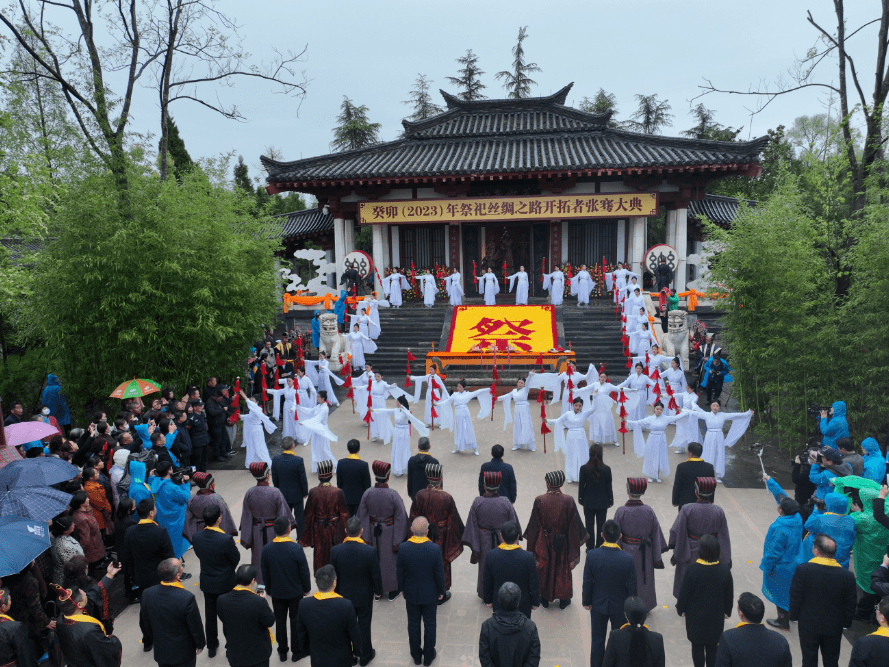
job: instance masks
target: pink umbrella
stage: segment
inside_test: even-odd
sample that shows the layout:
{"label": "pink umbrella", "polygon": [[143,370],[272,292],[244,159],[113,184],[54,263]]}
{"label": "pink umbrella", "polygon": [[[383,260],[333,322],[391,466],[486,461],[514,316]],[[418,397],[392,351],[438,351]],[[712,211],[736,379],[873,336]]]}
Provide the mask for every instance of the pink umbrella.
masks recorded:
{"label": "pink umbrella", "polygon": [[58,430],[51,425],[43,422],[29,421],[11,425],[4,428],[6,441],[8,447],[13,447],[40,440],[46,437],[58,434]]}

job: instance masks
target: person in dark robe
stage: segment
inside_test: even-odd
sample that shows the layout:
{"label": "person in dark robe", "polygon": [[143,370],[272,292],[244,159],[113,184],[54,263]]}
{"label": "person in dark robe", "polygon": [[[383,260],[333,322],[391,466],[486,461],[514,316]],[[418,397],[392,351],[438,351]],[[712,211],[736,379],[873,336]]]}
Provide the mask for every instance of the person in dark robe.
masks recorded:
{"label": "person in dark robe", "polygon": [[409,522],[412,523],[418,517],[425,517],[429,523],[429,539],[441,548],[444,561],[445,583],[445,590],[449,591],[451,587],[451,564],[463,551],[462,537],[464,530],[464,525],[452,496],[443,490],[443,468],[441,464],[427,464],[425,472],[428,483],[427,488],[418,492],[413,501],[409,515]]}
{"label": "person in dark robe", "polygon": [[501,527],[507,521],[519,522],[513,506],[508,497],[500,496],[499,491],[502,481],[502,472],[486,471],[482,473],[485,492],[483,496],[475,498],[468,515],[462,542],[471,549],[471,563],[478,564],[477,593],[479,597],[484,598],[484,588],[483,584],[485,559],[488,552],[496,547],[502,542]]}
{"label": "person in dark robe", "polygon": [[86,594],[78,589],[64,589],[57,586],[59,606],[61,613],[56,626],[56,635],[59,641],[61,650],[69,667],[120,667],[122,654],[121,641],[114,635],[107,635],[100,621],[89,616],[84,611],[87,604]]}
{"label": "person in dark robe", "polygon": [[34,645],[29,638],[26,627],[21,623],[12,619],[8,614],[12,605],[12,600],[9,590],[5,588],[0,588],[0,664],[5,666],[14,665],[18,667],[37,667],[37,655]]}
{"label": "person in dark robe", "polygon": [[407,469],[407,490],[409,496],[413,501],[418,492],[424,489],[428,486],[428,482],[425,471],[427,464],[439,464],[438,460],[429,454],[431,445],[428,437],[421,437],[418,441],[418,453],[409,459]]}
{"label": "person in dark robe", "polygon": [[244,496],[240,526],[241,546],[251,551],[251,563],[257,570],[257,580],[262,585],[261,558],[262,548],[273,540],[275,536],[273,527],[275,519],[279,517],[289,517],[292,526],[297,526],[292,513],[282,493],[276,488],[269,485],[270,471],[267,462],[255,462],[250,464],[249,471],[257,481],[257,485],[246,492]]}
{"label": "person in dark robe", "polygon": [[659,264],[655,271],[658,287],[657,291],[659,292],[664,289],[668,289],[670,284],[674,279],[673,271],[666,262],[666,258],[660,258]]}
{"label": "person in dark robe", "polygon": [[627,622],[616,630],[612,630],[609,636],[603,662],[604,667],[664,667],[666,663],[663,636],[659,633],[650,631],[645,623],[648,614],[645,608],[645,604],[639,597],[628,597],[624,604],[624,616]]}
{"label": "person in dark robe", "polygon": [[671,562],[675,567],[673,594],[678,600],[680,594],[682,579],[688,566],[698,559],[699,540],[704,535],[715,535],[720,545],[721,562],[731,565],[731,545],[727,521],[722,508],[713,504],[712,500],[717,484],[716,477],[701,477],[696,480],[696,489],[697,503],[685,505],[680,511],[670,531],[669,543],[674,552]]}
{"label": "person in dark robe", "polygon": [[359,504],[357,516],[361,523],[365,542],[375,548],[378,554],[383,590],[392,602],[399,594],[397,579],[396,564],[398,545],[406,538],[408,530],[407,513],[399,493],[388,486],[388,482],[391,471],[391,463],[377,460],[372,465],[375,478],[375,486],[365,491]]}
{"label": "person in dark robe", "polygon": [[499,610],[499,601],[497,593],[504,583],[512,582],[519,586],[521,597],[518,610],[530,619],[532,610],[537,610],[540,603],[540,588],[536,562],[532,554],[522,549],[518,544],[521,532],[517,522],[510,521],[503,524],[500,529],[503,542],[496,548],[489,551],[484,561],[483,596],[484,603],[495,612]]}
{"label": "person in dark robe", "polygon": [[535,498],[531,515],[524,534],[528,550],[536,559],[541,592],[541,605],[547,608],[550,602],[559,599],[561,610],[569,605],[573,596],[573,585],[571,572],[579,563],[581,546],[588,538],[574,499],[562,493],[561,488],[565,481],[565,471],[552,471],[545,475],[547,489],[546,493]]}
{"label": "person in dark robe", "polygon": [[701,444],[696,442],[690,442],[687,447],[689,456],[687,460],[679,464],[676,469],[672,493],[672,505],[679,510],[685,505],[696,502],[695,489],[695,483],[698,477],[715,477],[714,465],[703,460],[702,456],[703,448]]}
{"label": "person in dark robe", "polygon": [[369,465],[366,461],[362,461],[359,455],[360,443],[357,439],[350,439],[347,444],[348,456],[338,461],[336,468],[336,486],[343,490],[350,517],[356,515],[364,493],[371,485]]}
{"label": "person in dark robe", "polygon": [[272,481],[274,486],[280,489],[292,511],[297,525],[297,539],[302,535],[304,523],[304,499],[308,496],[309,490],[305,469],[304,459],[295,452],[294,447],[295,443],[293,437],[282,437],[282,452],[272,459]]}
{"label": "person in dark robe", "polygon": [[322,567],[329,564],[330,551],[333,545],[342,543],[345,537],[345,522],[349,517],[344,495],[342,490],[331,485],[333,473],[333,460],[322,460],[317,463],[318,486],[310,489],[304,512],[304,531],[299,540],[302,545],[313,547],[313,572],[316,573]]}
{"label": "person in dark robe", "polygon": [[649,612],[657,606],[654,569],[665,569],[661,555],[667,548],[663,533],[655,512],[651,507],[644,505],[641,499],[647,488],[647,479],[643,477],[627,479],[628,501],[616,510],[614,519],[621,527],[622,534],[618,543],[623,550],[633,556],[636,568],[637,594],[646,604]]}
{"label": "person in dark robe", "polygon": [[212,475],[208,473],[194,472],[192,478],[198,489],[197,493],[188,501],[183,532],[183,536],[190,542],[194,533],[206,528],[203,518],[203,512],[206,507],[214,505],[219,507],[221,514],[221,521],[219,528],[233,537],[238,537],[238,530],[233,520],[229,507],[223,498],[215,492],[215,481]]}
{"label": "person in dark robe", "polygon": [[600,546],[602,542],[601,531],[607,516],[607,510],[614,505],[611,468],[603,463],[603,449],[601,443],[593,443],[589,449],[589,460],[580,469],[578,487],[578,500],[583,509],[585,523],[589,536],[587,543],[587,550]]}
{"label": "person in dark robe", "polygon": [[689,565],[684,576],[676,606],[677,613],[685,618],[687,638],[692,645],[692,658],[694,667],[714,666],[718,647],[723,632],[724,620],[731,616],[733,604],[733,577],[727,564],[720,562],[720,545],[717,539],[711,535],[703,535],[699,541],[699,559]]}

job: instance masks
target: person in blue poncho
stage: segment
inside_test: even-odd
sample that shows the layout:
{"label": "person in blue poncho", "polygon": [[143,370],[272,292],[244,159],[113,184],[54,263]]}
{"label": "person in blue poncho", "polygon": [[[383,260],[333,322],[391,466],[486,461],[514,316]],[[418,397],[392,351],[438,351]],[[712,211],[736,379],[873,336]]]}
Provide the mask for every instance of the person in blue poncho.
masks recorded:
{"label": "person in blue poncho", "polygon": [[852,468],[848,463],[844,462],[838,449],[825,446],[817,453],[821,458],[820,464],[816,457],[810,457],[811,468],[809,475],[809,480],[817,486],[815,496],[819,499],[824,499],[826,495],[834,490],[832,479],[839,477],[852,476]]}
{"label": "person in blue poncho", "polygon": [[151,436],[157,428],[166,426],[163,446],[169,451],[171,459],[176,466],[180,465],[179,461],[177,456],[172,448],[178,434],[178,430],[175,426],[175,423],[171,425],[170,420],[165,418],[160,420],[158,425],[148,424],[137,424],[132,426],[142,441],[143,449],[152,449]]}
{"label": "person in blue poncho", "polygon": [[187,504],[190,498],[190,486],[188,482],[189,478],[186,474],[182,477],[183,483],[176,483],[171,478],[173,467],[168,461],[162,461],[157,465],[156,473],[160,481],[155,494],[155,498],[157,513],[156,520],[158,524],[166,529],[170,537],[176,558],[181,558],[191,544],[182,536],[186,516]]}
{"label": "person in blue poncho", "polygon": [[313,319],[311,320],[312,342],[313,346],[318,349],[320,345],[320,322],[319,317],[322,312],[323,311],[317,310],[314,313]]}
{"label": "person in blue poncho", "polygon": [[345,327],[346,309],[347,305],[346,300],[348,295],[345,290],[341,290],[340,295],[334,305],[334,312],[336,315],[340,333],[344,333]]}
{"label": "person in blue poncho", "polygon": [[64,427],[66,434],[71,422],[69,408],[58,378],[53,374],[48,374],[46,386],[43,391],[41,397],[41,403],[50,409],[50,416],[54,417],[60,426]]}
{"label": "person in blue poncho", "polygon": [[838,401],[833,403],[830,411],[822,410],[819,427],[822,435],[822,445],[837,449],[837,439],[845,437],[849,437],[849,428],[846,416],[846,404],[842,401]]}
{"label": "person in blue poncho", "polygon": [[129,465],[130,477],[130,483],[128,489],[128,496],[137,504],[142,500],[149,498],[153,499],[156,491],[160,484],[160,479],[155,476],[146,477],[146,467],[145,463],[137,461],[131,461]]}
{"label": "person in blue poncho", "polygon": [[882,454],[878,443],[874,438],[868,437],[862,441],[861,446],[865,453],[862,458],[864,462],[864,468],[862,476],[873,481],[883,484],[886,482],[887,469],[886,460]]}
{"label": "person in blue poncho", "polygon": [[718,400],[723,389],[723,384],[732,382],[733,378],[729,373],[730,369],[728,363],[721,355],[721,350],[717,350],[715,354],[706,361],[703,368],[703,376],[700,386],[707,389],[707,404],[710,405],[714,400]]}
{"label": "person in blue poncho", "polygon": [[853,518],[848,516],[849,500],[845,495],[833,491],[826,494],[823,500],[823,507],[819,507],[817,502],[816,507],[806,521],[804,526],[808,534],[804,540],[801,553],[801,559],[805,560],[804,556],[811,554],[815,535],[824,533],[836,542],[836,551],[835,560],[843,567],[848,569],[852,550],[856,539],[855,522]]}
{"label": "person in blue poncho", "polygon": [[803,525],[797,501],[787,496],[779,485],[768,475],[763,475],[768,489],[778,502],[778,518],[770,525],[764,544],[764,550],[760,568],[763,572],[763,593],[767,599],[777,606],[777,619],[767,619],[768,625],[789,632],[790,625],[788,609],[790,587],[793,575],[800,560],[801,537]]}

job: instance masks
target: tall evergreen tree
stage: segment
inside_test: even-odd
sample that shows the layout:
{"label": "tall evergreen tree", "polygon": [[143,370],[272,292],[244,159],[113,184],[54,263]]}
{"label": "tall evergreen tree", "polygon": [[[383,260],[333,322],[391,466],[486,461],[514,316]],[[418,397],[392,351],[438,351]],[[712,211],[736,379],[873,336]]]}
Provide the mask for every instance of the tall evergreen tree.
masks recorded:
{"label": "tall evergreen tree", "polygon": [[170,117],[167,122],[168,128],[168,133],[167,146],[169,159],[172,163],[172,168],[177,181],[182,182],[183,176],[191,172],[195,165],[186,148],[185,144],[180,135],[177,127],[172,117]]}
{"label": "tall evergreen tree", "polygon": [[725,127],[715,121],[715,111],[708,109],[700,102],[688,113],[696,119],[696,125],[688,130],[682,131],[681,135],[689,138],[715,140],[729,141],[733,141],[743,128],[734,129],[730,127]]}
{"label": "tall evergreen tree", "polygon": [[657,94],[647,95],[636,94],[635,98],[639,105],[636,111],[626,123],[629,128],[645,134],[658,134],[662,127],[672,127],[673,114],[670,113],[671,107],[667,100],[659,101]]}
{"label": "tall evergreen tree", "polygon": [[430,93],[430,83],[424,74],[418,74],[418,78],[415,81],[414,85],[409,94],[410,99],[401,103],[413,107],[413,113],[406,118],[410,121],[420,121],[442,112],[442,108],[433,102]]}
{"label": "tall evergreen tree", "polygon": [[480,91],[487,87],[480,80],[480,76],[484,74],[477,65],[478,57],[471,49],[467,49],[466,54],[462,57],[455,60],[463,66],[458,71],[459,77],[446,77],[449,83],[462,89],[457,96],[461,99],[467,101],[479,100],[487,98]]}
{"label": "tall evergreen tree", "polygon": [[581,101],[579,105],[580,110],[592,113],[601,114],[611,111],[612,115],[607,126],[615,128],[621,125],[616,119],[618,111],[616,100],[616,95],[612,93],[607,93],[601,86],[594,98],[584,97]]}
{"label": "tall evergreen tree", "polygon": [[250,179],[248,167],[245,163],[243,157],[239,155],[238,161],[233,170],[234,182],[235,186],[247,193],[254,193],[253,185]]}
{"label": "tall evergreen tree", "polygon": [[520,28],[516,45],[512,49],[513,58],[512,71],[501,71],[496,74],[496,78],[504,80],[503,87],[509,91],[508,98],[523,98],[530,97],[531,86],[538,84],[528,76],[529,73],[542,71],[536,63],[526,63],[523,42],[527,37],[527,26]]}
{"label": "tall evergreen tree", "polygon": [[341,106],[341,111],[336,120],[338,124],[333,130],[334,140],[329,144],[333,150],[339,152],[357,149],[379,143],[379,134],[382,126],[378,123],[371,123],[368,118],[368,106],[355,106],[348,97],[344,95],[344,100]]}

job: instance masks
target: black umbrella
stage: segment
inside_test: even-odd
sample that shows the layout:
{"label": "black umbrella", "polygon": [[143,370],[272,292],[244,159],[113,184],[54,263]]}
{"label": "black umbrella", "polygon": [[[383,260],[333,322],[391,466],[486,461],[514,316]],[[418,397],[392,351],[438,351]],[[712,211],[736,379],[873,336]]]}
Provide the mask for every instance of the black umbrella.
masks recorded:
{"label": "black umbrella", "polygon": [[59,458],[45,457],[15,461],[8,464],[0,470],[0,490],[33,487],[50,486],[73,479],[80,471],[73,465]]}
{"label": "black umbrella", "polygon": [[0,520],[0,542],[4,546],[0,551],[0,578],[19,573],[35,558],[51,546],[48,527],[45,523],[16,516],[2,516]]}
{"label": "black umbrella", "polygon": [[0,489],[0,517],[14,516],[26,518],[39,522],[47,522],[68,508],[72,495],[45,486],[41,487],[17,488],[10,488]]}

